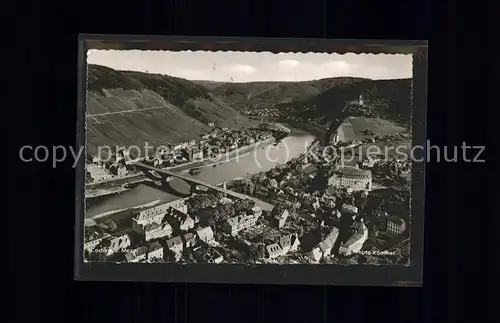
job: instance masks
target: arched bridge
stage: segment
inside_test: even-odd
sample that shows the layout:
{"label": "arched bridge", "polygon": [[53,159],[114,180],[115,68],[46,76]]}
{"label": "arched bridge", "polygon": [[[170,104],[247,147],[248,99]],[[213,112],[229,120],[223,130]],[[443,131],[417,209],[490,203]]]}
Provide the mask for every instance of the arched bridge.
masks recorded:
{"label": "arched bridge", "polygon": [[217,191],[225,194],[232,197],[242,199],[251,199],[255,201],[257,205],[264,209],[272,209],[272,205],[259,200],[252,197],[219,187],[200,180],[194,178],[188,175],[183,174],[171,171],[166,169],[162,169],[152,166],[144,164],[139,162],[140,163],[135,163],[135,167],[145,172],[153,171],[157,173],[161,176],[165,178],[171,177],[175,177],[181,179],[185,181],[191,185],[197,185],[206,187],[209,189]]}

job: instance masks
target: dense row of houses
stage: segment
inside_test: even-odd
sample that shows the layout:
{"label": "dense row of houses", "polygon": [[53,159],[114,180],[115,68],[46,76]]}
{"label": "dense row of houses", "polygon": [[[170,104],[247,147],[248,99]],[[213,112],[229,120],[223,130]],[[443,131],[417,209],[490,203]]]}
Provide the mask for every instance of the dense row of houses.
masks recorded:
{"label": "dense row of houses", "polygon": [[287,234],[279,237],[276,241],[266,245],[265,247],[264,256],[265,259],[273,259],[278,257],[283,256],[290,252],[294,252],[297,251],[300,245],[300,242],[297,234]]}
{"label": "dense row of houses", "polygon": [[265,140],[273,135],[269,132],[252,129],[234,130],[227,128],[215,128],[215,123],[210,123],[213,130],[205,135],[199,140],[194,139],[174,144],[169,144],[156,148],[153,155],[147,156],[131,156],[126,149],[115,152],[109,152],[111,156],[100,156],[91,157],[86,166],[88,182],[97,182],[109,180],[119,177],[124,177],[130,174],[130,170],[127,166],[133,158],[144,157],[142,161],[156,167],[162,166],[165,167],[177,165],[184,163],[202,160],[204,156],[209,157],[214,154],[225,153],[238,148],[252,144],[258,141]]}
{"label": "dense row of houses", "polygon": [[[348,256],[360,252],[364,244],[368,238],[368,229],[361,219],[360,221],[353,224],[353,231],[351,236],[344,242],[340,244],[338,251],[339,255]],[[322,234],[321,240],[308,254],[309,258],[315,262],[317,262],[332,255],[333,249],[339,237],[339,229],[334,226],[327,228],[320,228],[323,230],[328,230],[327,234]]]}
{"label": "dense row of houses", "polygon": [[[196,227],[198,221],[188,214],[185,199],[180,199],[136,211],[132,220],[132,231],[116,235],[111,235],[92,227],[85,230],[85,239],[84,248],[88,253],[97,252],[110,257],[115,256],[114,260],[120,261],[120,255],[126,262],[136,262],[164,260],[168,258],[178,260],[186,248],[194,248],[201,245],[212,246],[216,243],[212,227]],[[208,251],[209,254],[217,255],[215,251]],[[219,261],[219,257],[215,257],[213,261]]]}
{"label": "dense row of houses", "polygon": [[83,247],[85,251],[92,252],[95,248],[101,244],[103,240],[107,239],[110,235],[103,231],[101,228],[97,227],[86,227],[84,231],[84,247]]}
{"label": "dense row of houses", "polygon": [[339,254],[343,255],[348,256],[352,254],[357,253],[361,250],[364,244],[368,238],[368,229],[364,223],[362,219],[358,222],[354,223],[353,233],[349,239],[340,245],[339,250]]}
{"label": "dense row of houses", "polygon": [[239,232],[246,229],[253,227],[255,225],[262,214],[262,210],[257,206],[252,209],[252,211],[248,213],[244,213],[233,217],[231,217],[225,220],[221,227],[222,231],[234,236]]}
{"label": "dense row of houses", "polygon": [[332,227],[329,233],[322,237],[322,238],[318,244],[310,251],[309,256],[313,261],[317,262],[331,255],[331,252],[337,240],[339,235],[339,231],[336,227]]}

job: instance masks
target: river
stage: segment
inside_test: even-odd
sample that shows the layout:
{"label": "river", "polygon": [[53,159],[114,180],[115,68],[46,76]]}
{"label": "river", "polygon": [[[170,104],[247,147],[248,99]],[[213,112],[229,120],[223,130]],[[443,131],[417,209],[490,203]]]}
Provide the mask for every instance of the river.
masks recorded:
{"label": "river", "polygon": [[[309,133],[302,130],[292,129],[291,134],[276,145],[272,144],[263,146],[258,145],[249,152],[243,153],[236,157],[231,158],[227,161],[223,159],[214,166],[209,166],[203,167],[200,173],[193,175],[193,177],[214,185],[234,179],[244,177],[248,175],[270,170],[277,165],[283,164],[305,152],[306,147],[314,140],[314,136]],[[88,199],[88,204],[86,210],[86,218],[92,218],[103,214],[145,205],[158,201],[171,201],[180,198],[180,196],[145,184],[141,184],[136,187],[127,191],[111,195]]]}

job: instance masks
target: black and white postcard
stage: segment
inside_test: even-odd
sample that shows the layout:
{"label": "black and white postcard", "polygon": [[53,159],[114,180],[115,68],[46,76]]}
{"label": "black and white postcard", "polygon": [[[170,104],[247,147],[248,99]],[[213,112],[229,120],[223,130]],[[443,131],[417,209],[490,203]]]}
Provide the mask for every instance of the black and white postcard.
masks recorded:
{"label": "black and white postcard", "polygon": [[[371,270],[385,277],[399,269],[414,273],[411,283],[420,284],[423,232],[423,163],[417,164],[413,147],[425,138],[425,110],[415,114],[415,102],[420,102],[418,109],[425,109],[425,82],[421,87],[422,98],[415,100],[415,51],[390,52],[348,51],[253,50],[251,41],[246,42],[248,50],[221,48],[228,45],[213,39],[211,49],[195,50],[177,44],[171,49],[157,45],[158,39],[147,48],[142,44],[134,46],[84,47],[81,54],[82,145],[85,149],[80,204],[76,254],[78,266],[93,268],[104,265],[115,268],[101,270],[139,270],[146,278],[150,269],[153,280],[210,281],[211,272],[227,272],[227,276],[212,281],[273,282],[261,279],[230,278],[250,270],[265,276],[266,270],[283,271],[280,278],[296,268],[306,275],[314,275],[316,269],[335,276],[326,284],[344,284],[340,276],[349,271],[369,277]],[[165,274],[172,270],[205,271],[190,278],[186,273],[180,278]],[[122,273],[117,280],[135,280],[139,276]],[[352,43],[345,46],[362,47],[363,43]],[[360,284],[370,284],[366,278],[360,278]],[[401,274],[394,281],[406,281]],[[163,269],[165,278],[157,278]]]}

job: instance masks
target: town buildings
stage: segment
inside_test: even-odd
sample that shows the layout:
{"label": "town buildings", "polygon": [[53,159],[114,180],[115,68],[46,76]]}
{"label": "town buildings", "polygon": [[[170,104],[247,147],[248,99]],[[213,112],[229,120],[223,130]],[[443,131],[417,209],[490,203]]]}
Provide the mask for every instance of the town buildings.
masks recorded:
{"label": "town buildings", "polygon": [[354,232],[350,238],[345,242],[340,245],[339,249],[339,253],[343,255],[348,256],[352,254],[357,253],[361,250],[364,244],[368,238],[368,230],[362,219],[359,223],[355,223],[354,228]]}
{"label": "town buildings", "polygon": [[372,175],[370,170],[364,170],[351,167],[341,167],[328,179],[328,185],[334,187],[345,188],[349,192],[364,190],[365,191],[370,191],[372,188]]}
{"label": "town buildings", "polygon": [[264,257],[266,259],[271,259],[279,257],[284,255],[288,253],[297,251],[300,244],[297,234],[290,234],[284,235],[279,237],[276,242],[271,243],[265,246]]}
{"label": "town buildings", "polygon": [[203,250],[199,250],[202,252],[201,257],[204,262],[209,263],[220,264],[223,260],[224,259],[222,255],[216,250],[213,248],[209,248]]}
{"label": "town buildings", "polygon": [[330,142],[332,145],[336,145],[339,141],[340,137],[338,133],[336,132],[334,132],[330,137]]}
{"label": "town buildings", "polygon": [[198,242],[198,238],[199,239],[197,234],[190,232],[183,235],[183,238],[185,245],[186,248],[190,248],[195,246]]}
{"label": "town buildings", "polygon": [[291,252],[294,252],[298,250],[300,243],[297,234],[287,234],[289,235],[284,235],[280,237],[279,242],[284,254]]}
{"label": "town buildings", "polygon": [[232,235],[236,235],[240,231],[254,226],[262,213],[261,208],[254,208],[251,213],[247,214],[243,214],[229,218],[223,223],[221,230]]}
{"label": "town buildings", "polygon": [[147,260],[147,256],[148,248],[145,246],[141,246],[136,248],[125,254],[125,259],[126,257],[127,262],[138,263],[136,262],[141,262]]}
{"label": "town buildings", "polygon": [[215,240],[214,233],[211,227],[210,226],[206,226],[208,227],[201,228],[196,231],[199,241],[201,241],[209,245],[214,244]]}
{"label": "town buildings", "polygon": [[309,254],[309,256],[312,260],[316,262],[327,257],[331,255],[331,252],[337,240],[339,235],[339,231],[337,227],[332,227],[330,232],[324,236],[317,246],[313,248]]}
{"label": "town buildings", "polygon": [[115,236],[111,236],[107,239],[109,239],[109,248],[112,254],[128,248],[131,246],[132,242],[129,234],[121,234],[123,235]]}
{"label": "town buildings", "polygon": [[362,161],[362,166],[366,168],[370,168],[374,167],[375,164],[375,160],[371,158],[367,158]]}
{"label": "town buildings", "polygon": [[182,231],[186,232],[195,227],[195,221],[191,216],[184,212],[179,211],[179,210],[172,207],[171,207],[167,210],[166,217],[176,232]]}
{"label": "town buildings", "polygon": [[258,206],[254,206],[252,209],[253,215],[257,217],[260,217],[262,214],[262,209]]}
{"label": "town buildings", "polygon": [[173,208],[183,213],[187,213],[187,206],[185,202],[186,198],[182,198],[155,206],[153,207],[145,208],[135,212],[135,215],[133,219],[133,225],[134,231],[140,231],[143,229],[136,229],[138,228],[154,222],[157,223],[162,223],[163,219],[170,208]]}
{"label": "town buildings", "polygon": [[303,166],[303,171],[309,178],[313,179],[317,176],[319,171],[316,165],[312,163],[308,163]]}
{"label": "town buildings", "polygon": [[343,203],[341,209],[341,214],[357,215],[358,213],[358,207],[345,203]]}
{"label": "town buildings", "polygon": [[150,241],[152,240],[171,236],[173,232],[171,225],[167,221],[162,221],[159,223],[155,222],[144,225],[137,225],[134,227],[134,231],[142,235],[145,241]]}
{"label": "town buildings", "polygon": [[109,236],[109,234],[107,234],[100,229],[102,228],[86,227],[84,231],[84,250],[88,252],[92,252],[96,247],[100,245],[104,238]]}
{"label": "town buildings", "polygon": [[178,261],[184,248],[184,244],[182,240],[181,236],[176,236],[165,241],[165,246],[174,256],[176,261]]}
{"label": "town buildings", "polygon": [[273,215],[273,216],[271,219],[271,224],[277,228],[282,228],[285,224],[290,214],[288,210],[284,209]]}
{"label": "town buildings", "polygon": [[280,243],[273,243],[271,244],[266,246],[265,249],[265,256],[263,256],[267,259],[271,259],[276,258],[283,255],[283,250],[279,244]]}
{"label": "town buildings", "polygon": [[389,235],[393,236],[397,236],[405,232],[406,228],[406,223],[403,219],[399,218],[393,218],[395,219],[391,219],[387,220],[386,233]]}
{"label": "town buildings", "polygon": [[164,260],[164,255],[163,253],[164,247],[158,242],[154,242],[149,245],[147,256],[148,261]]}
{"label": "town buildings", "polygon": [[202,160],[203,158],[203,149],[202,149],[198,146],[193,146],[189,151],[190,156],[190,160],[193,161]]}

